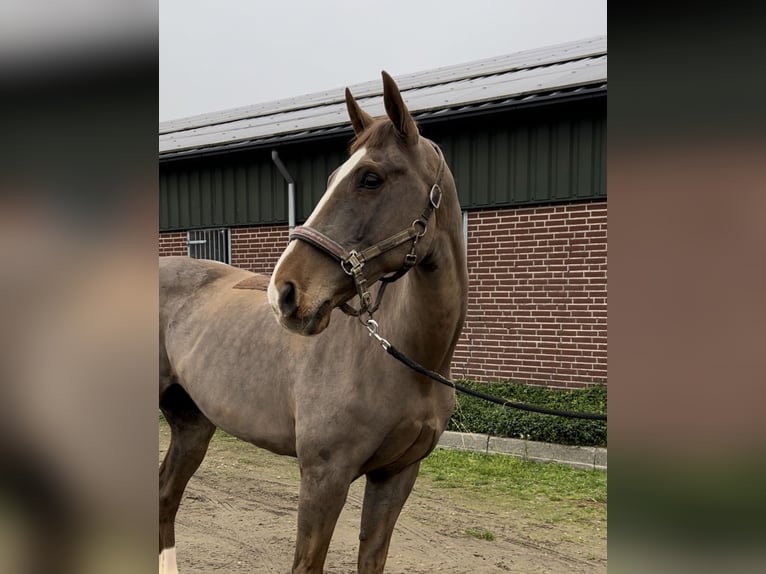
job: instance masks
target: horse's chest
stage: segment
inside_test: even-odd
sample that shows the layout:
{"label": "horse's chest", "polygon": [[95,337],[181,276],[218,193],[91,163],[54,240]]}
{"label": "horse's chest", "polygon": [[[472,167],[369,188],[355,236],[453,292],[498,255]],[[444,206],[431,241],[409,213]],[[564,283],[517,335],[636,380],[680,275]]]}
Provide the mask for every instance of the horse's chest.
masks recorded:
{"label": "horse's chest", "polygon": [[438,425],[435,420],[424,420],[415,422],[410,422],[399,425],[386,435],[379,448],[369,460],[365,472],[378,469],[396,472],[420,460],[429,454],[436,445],[443,428]]}

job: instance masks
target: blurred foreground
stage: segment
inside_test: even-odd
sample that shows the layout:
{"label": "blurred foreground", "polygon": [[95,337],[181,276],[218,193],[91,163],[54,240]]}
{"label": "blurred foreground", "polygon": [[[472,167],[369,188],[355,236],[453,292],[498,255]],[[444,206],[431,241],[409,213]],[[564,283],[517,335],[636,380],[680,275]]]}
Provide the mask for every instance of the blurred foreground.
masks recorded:
{"label": "blurred foreground", "polygon": [[3,136],[0,174],[0,573],[147,572],[156,567],[156,397],[153,392],[156,373],[156,15],[154,6],[85,0],[77,2],[32,2],[3,8],[0,67]]}

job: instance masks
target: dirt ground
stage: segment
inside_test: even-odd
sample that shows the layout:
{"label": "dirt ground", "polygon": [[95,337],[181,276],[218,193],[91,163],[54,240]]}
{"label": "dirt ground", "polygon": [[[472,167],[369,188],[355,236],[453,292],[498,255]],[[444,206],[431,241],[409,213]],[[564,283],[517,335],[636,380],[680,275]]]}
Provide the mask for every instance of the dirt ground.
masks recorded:
{"label": "dirt ground", "polygon": [[[394,532],[386,568],[387,574],[548,573],[605,573],[607,569],[606,530],[597,531],[580,524],[542,522],[499,501],[480,499],[468,492],[441,488],[421,476],[405,506]],[[272,574],[288,574],[292,562],[297,511],[298,477],[297,462],[293,459],[274,455],[241,442],[215,437],[205,461],[190,482],[177,516],[176,538],[180,574],[207,574],[212,572]],[[355,574],[364,480],[352,484],[347,502],[338,522],[325,566],[327,574]],[[160,427],[160,460],[170,441],[168,427]],[[465,534],[472,529],[492,531],[495,540],[484,540]]]}

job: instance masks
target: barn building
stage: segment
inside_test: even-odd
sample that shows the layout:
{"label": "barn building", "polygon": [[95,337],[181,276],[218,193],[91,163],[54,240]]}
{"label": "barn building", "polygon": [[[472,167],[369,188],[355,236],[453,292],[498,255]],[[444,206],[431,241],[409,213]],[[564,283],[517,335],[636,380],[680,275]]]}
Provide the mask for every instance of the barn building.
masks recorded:
{"label": "barn building", "polygon": [[[392,73],[423,135],[439,143],[454,174],[464,214],[470,282],[468,318],[453,361],[452,376],[488,381],[506,379],[553,387],[576,387],[607,383],[607,217],[606,168],[607,36],[603,36],[406,75]],[[322,196],[328,175],[345,160],[352,135],[341,88],[333,90],[161,123],[159,129],[160,208],[159,254],[213,258],[257,272],[270,273],[287,241],[289,223],[302,224]],[[384,115],[381,79],[349,87],[364,110],[375,116]]]}

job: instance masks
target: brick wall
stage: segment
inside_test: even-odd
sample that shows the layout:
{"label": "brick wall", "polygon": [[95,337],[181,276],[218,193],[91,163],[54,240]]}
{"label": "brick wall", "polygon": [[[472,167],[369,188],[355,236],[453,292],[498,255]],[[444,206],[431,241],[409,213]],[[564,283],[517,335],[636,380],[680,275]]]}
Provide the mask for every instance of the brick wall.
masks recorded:
{"label": "brick wall", "polygon": [[[452,376],[488,381],[507,379],[554,387],[575,387],[607,382],[607,201],[552,206],[479,211],[469,212],[468,259],[470,284],[468,318],[452,364]],[[232,264],[256,272],[270,273],[287,243],[287,226],[231,228]],[[160,255],[186,255],[186,232],[160,234]]]}
{"label": "brick wall", "polygon": [[283,225],[279,226],[262,226],[243,228],[231,228],[231,249],[232,265],[255,272],[270,274],[288,243],[288,226]]}
{"label": "brick wall", "polygon": [[184,232],[175,232],[159,233],[159,256],[184,256],[188,255],[187,238],[187,232],[183,231]]}
{"label": "brick wall", "polygon": [[607,208],[606,201],[552,206],[469,212],[468,250],[469,280],[469,307],[467,321],[453,361],[452,376],[486,380],[510,379],[554,387],[575,387],[607,382]]}
{"label": "brick wall", "polygon": [[[288,233],[287,226],[265,226],[238,228],[231,228],[230,233],[232,265],[255,272],[270,274],[278,259],[287,244]],[[159,256],[180,255],[184,256],[188,254],[187,241],[187,231],[159,233]]]}

